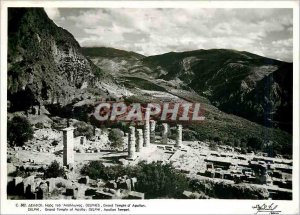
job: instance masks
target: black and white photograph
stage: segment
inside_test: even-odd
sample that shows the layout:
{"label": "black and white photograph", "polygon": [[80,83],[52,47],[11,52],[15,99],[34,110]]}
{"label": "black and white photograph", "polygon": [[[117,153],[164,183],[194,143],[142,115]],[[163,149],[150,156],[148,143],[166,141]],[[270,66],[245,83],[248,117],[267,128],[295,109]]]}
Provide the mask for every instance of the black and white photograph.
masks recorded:
{"label": "black and white photograph", "polygon": [[[299,143],[299,127],[295,128],[295,120],[299,121],[298,106],[295,111],[295,89],[299,89],[299,79],[299,68],[295,67],[295,38],[294,7],[215,8],[211,7],[162,7],[158,4],[154,7],[100,7],[78,6],[74,3],[63,6],[44,5],[32,6],[7,6],[6,11],[6,50],[5,71],[1,69],[1,84],[5,82],[5,92],[1,91],[1,108],[5,107],[5,116],[1,115],[1,134],[5,126],[5,142],[1,142],[2,155],[5,147],[5,171],[1,164],[1,177],[5,172],[4,191],[6,201],[26,200],[61,200],[65,201],[86,200],[123,200],[134,200],[136,204],[141,200],[184,200],[194,202],[221,200],[256,200],[272,202],[282,200],[292,202],[298,199],[299,171],[299,148],[294,145]],[[282,213],[276,205],[253,205],[249,213]],[[97,213],[131,212],[119,205],[117,209],[102,205]],[[59,209],[45,208],[45,212],[61,213]],[[2,94],[6,94],[4,102]]]}

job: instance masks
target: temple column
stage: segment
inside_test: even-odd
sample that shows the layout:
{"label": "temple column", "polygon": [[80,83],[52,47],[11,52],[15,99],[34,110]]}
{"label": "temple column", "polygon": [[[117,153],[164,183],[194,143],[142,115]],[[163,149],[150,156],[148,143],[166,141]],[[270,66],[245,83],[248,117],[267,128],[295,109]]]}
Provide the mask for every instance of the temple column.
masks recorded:
{"label": "temple column", "polygon": [[144,140],[143,142],[143,130],[141,129],[137,129],[138,140],[137,143],[136,151],[139,152],[142,150]]}
{"label": "temple column", "polygon": [[136,157],[136,152],[135,154],[136,148],[135,146],[136,142],[135,131],[135,127],[131,126],[130,127],[129,139],[128,144],[128,159],[134,160]]}
{"label": "temple column", "polygon": [[63,164],[64,166],[68,166],[69,164],[73,165],[74,163],[74,127],[69,127],[62,130],[63,132]]}
{"label": "temple column", "polygon": [[151,144],[155,143],[155,131],[156,121],[152,120],[150,120],[150,143],[153,143]]}
{"label": "temple column", "polygon": [[167,144],[168,142],[168,124],[167,123],[163,123],[162,126],[163,126],[162,135],[162,144]]}
{"label": "temple column", "polygon": [[176,142],[175,146],[177,147],[181,147],[182,145],[182,125],[177,125],[177,135]]}
{"label": "temple column", "polygon": [[150,110],[151,109],[147,108],[145,114],[145,118],[144,133],[144,147],[146,147],[150,146],[150,127],[149,123],[150,117]]}

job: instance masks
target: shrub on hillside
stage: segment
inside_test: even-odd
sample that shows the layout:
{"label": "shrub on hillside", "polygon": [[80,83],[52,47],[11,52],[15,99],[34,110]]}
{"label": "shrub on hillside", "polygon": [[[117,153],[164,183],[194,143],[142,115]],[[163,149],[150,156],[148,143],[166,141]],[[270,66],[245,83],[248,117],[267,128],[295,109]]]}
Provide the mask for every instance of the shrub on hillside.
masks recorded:
{"label": "shrub on hillside", "polygon": [[139,192],[146,192],[146,198],[180,198],[184,190],[188,189],[188,179],[181,173],[176,170],[169,164],[163,164],[159,162],[153,162],[149,164],[142,162],[138,164],[137,169],[135,173],[138,181],[136,188]]}
{"label": "shrub on hillside", "polygon": [[93,126],[84,122],[79,121],[74,124],[75,125],[73,126],[77,128],[74,133],[75,136],[86,136],[87,139],[91,139],[94,133],[94,129]]}
{"label": "shrub on hillside", "polygon": [[65,177],[65,172],[62,166],[60,166],[58,162],[55,159],[47,168],[44,173],[44,178],[52,178],[61,177]]}
{"label": "shrub on hillside", "polygon": [[81,175],[87,175],[93,179],[98,179],[100,178],[106,180],[116,179],[118,177],[126,175],[137,178],[136,190],[140,192],[144,192],[146,194],[146,198],[180,198],[183,191],[188,189],[188,179],[181,173],[176,170],[169,164],[163,164],[159,162],[153,162],[149,164],[145,162],[141,162],[135,166],[130,166],[124,167],[120,165],[106,167],[99,161],[92,161],[87,164],[81,169]]}
{"label": "shrub on hillside", "polygon": [[124,136],[122,131],[120,129],[116,128],[112,129],[109,133],[108,137],[111,142],[111,147],[116,149],[122,147],[123,143],[123,136]]}
{"label": "shrub on hillside", "polygon": [[256,137],[252,136],[254,137],[248,137],[247,139],[247,143],[248,151],[261,151],[263,148],[263,142],[260,138]]}
{"label": "shrub on hillside", "polygon": [[17,116],[10,121],[8,121],[7,130],[8,131],[7,135],[8,141],[11,146],[20,146],[24,145],[25,142],[33,138],[33,129],[29,122],[25,117]]}
{"label": "shrub on hillside", "polygon": [[81,174],[83,175],[87,175],[92,179],[96,179],[100,178],[104,180],[110,180],[115,179],[120,176],[127,174],[127,168],[120,165],[105,167],[101,161],[92,161],[85,165],[84,165],[82,169],[81,170]]}

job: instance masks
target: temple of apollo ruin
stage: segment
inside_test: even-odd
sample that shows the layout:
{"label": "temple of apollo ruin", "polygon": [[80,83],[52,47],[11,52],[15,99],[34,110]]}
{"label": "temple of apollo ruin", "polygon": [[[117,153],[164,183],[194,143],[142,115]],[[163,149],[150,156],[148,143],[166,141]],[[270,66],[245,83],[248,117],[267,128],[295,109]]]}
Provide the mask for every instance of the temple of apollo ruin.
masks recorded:
{"label": "temple of apollo ruin", "polygon": [[[132,126],[129,127],[130,131],[128,135],[128,153],[127,160],[135,160],[139,155],[141,153],[152,145],[157,144],[170,145],[168,139],[168,135],[170,131],[170,126],[166,123],[162,123],[161,138],[157,138],[155,134],[156,130],[156,120],[150,120],[146,118],[143,128]],[[63,165],[68,167],[72,167],[74,163],[74,140],[75,142],[74,133],[75,128],[69,127],[62,130],[63,132]],[[182,147],[182,125],[176,125],[176,140],[174,146],[178,148]],[[96,128],[95,133],[96,140],[100,138],[100,133],[101,133],[100,129]],[[80,138],[80,144],[84,144],[86,142],[86,138],[82,136]]]}

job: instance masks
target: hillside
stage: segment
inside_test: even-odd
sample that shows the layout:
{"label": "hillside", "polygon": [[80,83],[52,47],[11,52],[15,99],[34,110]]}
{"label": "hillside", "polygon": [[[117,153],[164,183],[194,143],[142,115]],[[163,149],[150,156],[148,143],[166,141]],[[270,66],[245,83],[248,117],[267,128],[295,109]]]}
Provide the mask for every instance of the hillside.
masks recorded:
{"label": "hillside", "polygon": [[[172,52],[164,54],[140,58],[134,57],[137,55],[129,52],[105,48],[88,48],[86,52],[95,64],[104,70],[112,74],[119,76],[131,76],[140,77],[153,80],[163,80],[171,86],[178,88],[191,90],[206,98],[215,106],[223,111],[240,116],[268,127],[273,127],[282,129],[291,133],[292,131],[292,82],[293,78],[292,63],[287,63],[253,54],[252,53],[221,49],[199,50],[184,52]],[[113,57],[105,57],[110,54]]]}
{"label": "hillside", "polygon": [[68,31],[55,25],[53,21],[49,19],[43,8],[9,8],[8,13],[8,98],[11,110],[21,110],[26,109],[35,104],[47,104],[58,103],[64,105],[69,103],[85,89],[94,87],[95,83],[103,78],[102,71],[81,53],[80,45]]}
{"label": "hillside", "polygon": [[166,80],[176,80],[183,87],[189,87],[200,95],[209,99],[213,105],[226,112],[238,115],[269,127],[278,127],[287,131],[292,132],[292,82],[293,78],[292,73],[292,63],[287,63],[263,57],[246,52],[241,52],[232,50],[218,49],[200,50],[177,53],[174,52],[161,55],[152,56],[142,59],[144,65],[150,68],[154,73],[154,77]]}
{"label": "hillside", "polygon": [[142,55],[134,52],[130,52],[122,50],[112,48],[102,47],[83,47],[82,50],[84,54],[90,58],[93,62],[94,63],[104,71],[108,72],[110,74],[119,76],[120,75],[126,75],[130,74],[132,69],[135,67],[139,67],[140,63],[141,63],[140,60],[146,57]]}

